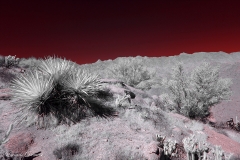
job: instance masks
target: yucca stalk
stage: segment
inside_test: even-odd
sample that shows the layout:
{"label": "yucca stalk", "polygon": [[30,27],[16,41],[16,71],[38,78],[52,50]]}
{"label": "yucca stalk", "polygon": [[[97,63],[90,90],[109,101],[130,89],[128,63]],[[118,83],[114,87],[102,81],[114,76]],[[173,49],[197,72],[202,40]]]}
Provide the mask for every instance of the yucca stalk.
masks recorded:
{"label": "yucca stalk", "polygon": [[[30,110],[31,111],[36,112],[40,109],[42,109],[41,106],[43,106],[45,102],[49,97],[53,89],[53,82],[54,78],[52,77],[47,77],[43,75],[36,71],[31,71],[24,75],[23,75],[11,81],[10,87],[13,97],[17,98],[18,100],[17,104],[18,103],[21,109],[21,111],[26,110],[28,114]],[[22,119],[26,118],[29,114],[22,115]]]}

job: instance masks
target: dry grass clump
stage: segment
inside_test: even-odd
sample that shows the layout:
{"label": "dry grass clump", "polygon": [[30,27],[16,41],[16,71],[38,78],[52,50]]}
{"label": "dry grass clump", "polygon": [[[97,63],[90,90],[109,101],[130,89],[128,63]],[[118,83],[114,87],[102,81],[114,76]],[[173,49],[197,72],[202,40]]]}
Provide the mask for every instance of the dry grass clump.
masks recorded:
{"label": "dry grass clump", "polygon": [[53,152],[54,155],[57,159],[72,160],[77,153],[78,155],[81,154],[82,150],[81,146],[77,145],[79,144],[73,143],[68,143],[68,144],[60,148],[56,148]]}
{"label": "dry grass clump", "polygon": [[129,152],[131,151],[125,150],[118,150],[118,151],[115,155],[115,160],[137,160],[135,159],[143,160],[147,160],[147,158],[145,158],[142,154],[138,152],[134,153]]}
{"label": "dry grass clump", "polygon": [[195,120],[194,120],[190,121],[190,122],[185,124],[190,130],[194,132],[198,131],[202,131],[204,127],[203,128],[203,123],[199,122]]}

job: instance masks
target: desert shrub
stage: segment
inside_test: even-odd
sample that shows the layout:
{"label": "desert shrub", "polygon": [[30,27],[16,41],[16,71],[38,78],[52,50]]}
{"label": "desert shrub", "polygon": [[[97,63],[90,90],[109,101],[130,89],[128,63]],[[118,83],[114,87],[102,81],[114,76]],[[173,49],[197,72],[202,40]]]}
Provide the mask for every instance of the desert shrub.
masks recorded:
{"label": "desert shrub", "polygon": [[197,117],[204,118],[210,115],[209,108],[223,101],[224,100],[228,100],[231,94],[230,86],[232,85],[231,79],[226,78],[224,79],[219,77],[219,67],[211,67],[209,63],[204,63],[196,68],[196,69],[192,71],[191,75],[186,75],[183,71],[183,67],[181,63],[180,63],[173,67],[173,71],[172,71],[170,80],[165,79],[162,83],[165,87],[169,89],[171,97],[171,101],[176,105],[174,109],[178,112],[183,114],[191,118],[199,118]]}
{"label": "desert shrub", "polygon": [[195,133],[197,131],[202,131],[203,129],[203,124],[195,120],[194,120],[190,121],[190,122],[185,124],[189,129]]}
{"label": "desert shrub", "polygon": [[17,66],[19,64],[19,60],[21,59],[17,58],[16,59],[16,55],[14,56],[8,55],[10,56],[5,56],[4,59],[4,67],[9,68],[14,67],[12,66]]}
{"label": "desert shrub", "polygon": [[192,72],[191,77],[191,81],[193,85],[191,92],[194,92],[191,94],[189,94],[191,100],[196,100],[188,104],[190,104],[194,102],[193,106],[198,109],[198,114],[199,112],[200,117],[205,117],[209,115],[209,107],[211,107],[219,103],[223,100],[228,100],[231,94],[231,92],[230,87],[232,83],[230,79],[226,78],[224,79],[219,77],[219,67],[211,67],[209,63],[204,63],[198,67]]}
{"label": "desert shrub", "polygon": [[153,100],[155,106],[156,106],[165,111],[166,111],[165,105],[163,103],[159,98],[157,98]]}
{"label": "desert shrub", "polygon": [[226,123],[224,122],[216,122],[215,124],[215,128],[222,129],[226,128]]}
{"label": "desert shrub", "polygon": [[5,69],[0,69],[0,80],[4,83],[8,83],[15,78],[16,78],[16,75]]}
{"label": "desert shrub", "polygon": [[144,66],[143,63],[143,61],[138,59],[132,58],[128,57],[130,58],[123,59],[112,66],[110,70],[110,77],[113,78],[121,80],[127,84],[131,86],[135,86],[139,84],[141,82],[147,80],[149,80],[154,74],[149,72]]}
{"label": "desert shrub", "polygon": [[160,110],[150,109],[152,108],[147,107],[137,106],[135,112],[137,114],[142,118],[144,122],[150,122],[154,127],[154,128],[162,130],[164,127],[164,132],[169,133],[171,129],[170,128],[169,121],[165,113]]}
{"label": "desert shrub", "polygon": [[[164,78],[162,84],[169,90],[171,94],[170,96],[172,97],[171,100],[172,100],[171,104],[174,103],[176,107],[174,108],[179,112],[181,108],[184,104],[184,102],[186,98],[186,91],[187,87],[189,84],[189,82],[184,73],[182,63],[180,63],[178,64],[172,68],[171,77],[172,78],[168,80]],[[169,99],[170,100],[168,95],[166,95],[167,98],[165,98],[166,103],[168,102],[167,99]]]}
{"label": "desert shrub", "polygon": [[5,61],[5,57],[0,55],[0,66],[4,66]]}
{"label": "desert shrub", "polygon": [[54,156],[58,159],[70,160],[73,159],[74,155],[81,154],[82,150],[82,149],[78,144],[74,143],[68,143],[68,144],[60,148],[55,149],[53,152]]}
{"label": "desert shrub", "polygon": [[88,115],[99,115],[105,117],[112,114],[113,110],[108,108],[103,105],[99,99],[108,97],[106,95],[102,96],[105,91],[106,90],[102,89],[101,83],[97,75],[90,74],[81,70],[76,70],[73,63],[64,59],[50,57],[45,60],[41,60],[40,66],[37,66],[37,70],[30,70],[25,74],[18,77],[12,81],[10,86],[12,93],[15,98],[19,99],[20,105],[16,105],[21,107],[20,108],[19,112],[22,111],[24,112],[21,117],[19,123],[26,119],[30,119],[35,121],[39,121],[39,117],[43,117],[43,121],[45,117],[57,117],[57,123],[63,122],[64,123],[68,123],[68,121],[75,123],[86,117]]}
{"label": "desert shrub", "polygon": [[233,154],[227,154],[222,150],[221,146],[215,146],[211,147],[206,141],[206,135],[196,134],[191,134],[190,137],[185,137],[183,140],[184,148],[187,154],[187,160],[202,159],[216,159],[218,160],[223,159],[227,159],[229,160],[233,158]]}
{"label": "desert shrub", "polygon": [[34,57],[31,57],[27,59],[25,58],[21,58],[19,64],[20,67],[26,68],[30,69],[35,70],[36,68],[41,62],[40,60]]}

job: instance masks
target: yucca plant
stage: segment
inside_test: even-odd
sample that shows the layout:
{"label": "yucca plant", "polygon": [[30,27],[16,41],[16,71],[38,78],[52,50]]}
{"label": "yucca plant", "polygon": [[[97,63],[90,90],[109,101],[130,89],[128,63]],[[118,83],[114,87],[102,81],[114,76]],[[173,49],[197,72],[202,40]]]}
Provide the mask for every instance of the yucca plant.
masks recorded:
{"label": "yucca plant", "polygon": [[[60,83],[63,89],[62,90],[63,94],[68,95],[64,97],[70,97],[71,99],[71,106],[75,106],[74,108],[78,110],[78,112],[80,108],[80,110],[83,115],[88,112],[89,116],[90,115],[106,116],[103,114],[108,114],[108,115],[112,113],[112,111],[105,107],[102,100],[105,100],[112,96],[112,94],[107,89],[103,87],[98,75],[92,74],[82,69],[76,70],[78,69],[74,69],[64,75]],[[87,111],[91,111],[91,113],[89,112]]]}
{"label": "yucca plant", "polygon": [[79,145],[75,143],[69,143],[65,145],[60,148],[56,148],[53,152],[54,156],[58,159],[73,159],[74,155],[78,154],[80,153],[81,155],[82,150],[82,146]]}
{"label": "yucca plant", "polygon": [[73,68],[73,63],[69,61],[63,60],[59,58],[58,59],[50,57],[45,60],[41,60],[40,65],[36,69],[38,70],[31,70],[25,75],[20,76],[11,82],[12,93],[14,97],[20,100],[21,104],[20,111],[26,110],[21,117],[20,122],[24,119],[37,115],[43,117],[49,115],[53,115],[59,119],[63,119],[63,113],[66,109],[63,107],[69,103],[63,100],[65,95],[61,93],[61,89],[60,82],[62,79],[62,75],[69,72],[69,70]]}
{"label": "yucca plant", "polygon": [[61,76],[73,69],[74,69],[74,63],[68,60],[64,59],[58,58],[54,56],[55,57],[48,57],[44,59],[40,59],[40,65],[36,68],[45,75],[49,76],[53,76],[55,83],[59,83],[60,79],[61,81]]}
{"label": "yucca plant", "polygon": [[101,83],[97,75],[93,75],[85,71],[74,68],[74,63],[58,58],[49,57],[44,61],[43,59],[39,66],[37,66],[36,70],[32,70],[16,79],[11,82],[11,88],[13,96],[20,100],[21,104],[21,111],[25,110],[25,113],[21,116],[20,122],[24,119],[32,116],[41,115],[44,121],[44,116],[52,116],[57,118],[58,122],[65,122],[69,120],[74,123],[84,117],[91,112],[95,114],[105,115],[104,111],[108,114],[113,114],[112,110],[107,108],[102,105],[100,101],[95,99],[98,98],[98,94],[102,92]]}
{"label": "yucca plant", "polygon": [[27,75],[22,75],[11,81],[10,87],[13,97],[17,98],[20,101],[16,102],[19,104],[20,102],[20,111],[26,110],[27,114],[23,115],[21,121],[31,114],[33,114],[29,112],[36,112],[40,114],[47,110],[45,103],[49,98],[51,93],[53,90],[53,82],[54,78],[52,77],[47,77],[36,71],[31,71],[26,74]]}
{"label": "yucca plant", "polygon": [[88,96],[96,96],[98,92],[98,91],[102,89],[102,83],[100,80],[98,75],[95,75],[85,71],[86,70],[71,70],[70,73],[64,75],[64,77],[61,83],[61,84],[64,88],[65,89],[70,89],[76,91],[76,92],[84,94]]}

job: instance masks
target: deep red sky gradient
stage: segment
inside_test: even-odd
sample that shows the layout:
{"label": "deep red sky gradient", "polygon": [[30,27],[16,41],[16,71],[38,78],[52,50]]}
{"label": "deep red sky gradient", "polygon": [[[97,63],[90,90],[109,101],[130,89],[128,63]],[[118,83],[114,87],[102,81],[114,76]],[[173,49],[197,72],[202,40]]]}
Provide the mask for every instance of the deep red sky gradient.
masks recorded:
{"label": "deep red sky gradient", "polygon": [[203,51],[208,52],[222,51],[230,53],[240,51],[240,43],[239,39],[240,35],[240,1],[236,0],[216,1],[203,0],[199,1],[182,0],[177,1],[171,0],[146,1],[136,0],[107,0],[103,1],[97,0],[93,1],[81,0],[67,0],[17,1],[0,0],[0,54],[5,56],[10,55],[16,55],[21,58],[27,58],[33,56],[37,58],[42,58],[49,55],[55,55],[67,58],[80,64],[96,62],[99,59],[103,60],[114,59],[118,57],[139,56],[159,57],[162,56],[177,55],[183,52],[190,53]]}

